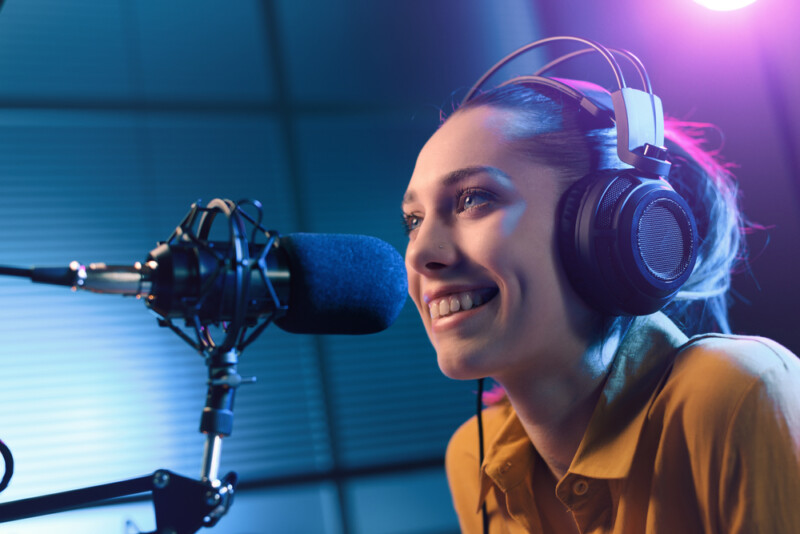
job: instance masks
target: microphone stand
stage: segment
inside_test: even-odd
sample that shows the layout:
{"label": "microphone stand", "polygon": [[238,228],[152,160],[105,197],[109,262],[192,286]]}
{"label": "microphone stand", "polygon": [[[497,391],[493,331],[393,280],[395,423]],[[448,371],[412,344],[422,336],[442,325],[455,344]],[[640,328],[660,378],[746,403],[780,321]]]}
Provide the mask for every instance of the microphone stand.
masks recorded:
{"label": "microphone stand", "polygon": [[[205,250],[217,259],[216,268],[200,274],[205,275],[197,298],[183,298],[179,304],[180,313],[162,313],[154,308],[152,295],[144,294],[146,304],[159,315],[158,324],[171,329],[205,357],[208,373],[206,403],[201,416],[200,431],[206,435],[200,480],[194,480],[161,468],[147,476],[0,504],[0,523],[35,517],[102,504],[110,504],[123,497],[151,493],[155,511],[156,531],[147,534],[193,534],[202,527],[212,527],[226,514],[232,504],[238,478],[235,472],[228,473],[220,480],[218,476],[221,457],[222,438],[231,434],[233,426],[233,406],[236,389],[241,385],[255,382],[255,377],[244,378],[239,375],[237,369],[239,354],[277,317],[286,311],[267,275],[267,257],[278,234],[261,228],[261,204],[256,201],[245,201],[257,210],[258,220],[253,219],[241,209],[242,202],[214,199],[205,207],[196,203],[165,244],[188,243],[205,247],[215,215],[222,213],[228,218],[231,244],[228,251],[222,255],[208,246]],[[233,320],[221,324],[226,335],[219,346],[212,337],[208,325],[214,322],[200,312],[213,291],[231,281],[230,272],[235,289]],[[248,292],[253,271],[257,271],[266,286],[273,305],[273,312],[261,323],[248,315]],[[253,226],[252,240],[263,234],[267,241],[258,258],[250,258],[245,229],[247,221]],[[183,316],[188,327],[194,327],[194,339],[171,321],[173,316]],[[4,267],[2,274],[26,276],[27,270]],[[247,336],[247,329],[254,326],[254,330]],[[149,274],[153,270],[150,266],[144,271]]]}
{"label": "microphone stand", "polygon": [[238,479],[236,472],[229,472],[221,481],[218,477],[222,438],[231,434],[233,422],[233,402],[236,388],[253,380],[243,379],[237,372],[238,351],[234,349],[227,352],[213,351],[208,360],[209,377],[206,404],[202,412],[200,429],[206,436],[200,480],[194,480],[163,469],[143,477],[0,504],[0,523],[51,514],[99,504],[110,503],[119,498],[150,492],[154,503],[157,530],[150,534],[192,534],[202,527],[212,527],[226,514],[232,503]]}
{"label": "microphone stand", "polygon": [[166,470],[158,470],[152,475],[90,487],[0,504],[0,523],[35,517],[87,507],[92,505],[113,503],[115,499],[150,492],[153,500],[157,529],[150,534],[191,534],[203,527],[210,527],[216,524],[220,518],[226,514],[232,503],[237,479],[236,472],[231,472],[216,486],[184,477]]}

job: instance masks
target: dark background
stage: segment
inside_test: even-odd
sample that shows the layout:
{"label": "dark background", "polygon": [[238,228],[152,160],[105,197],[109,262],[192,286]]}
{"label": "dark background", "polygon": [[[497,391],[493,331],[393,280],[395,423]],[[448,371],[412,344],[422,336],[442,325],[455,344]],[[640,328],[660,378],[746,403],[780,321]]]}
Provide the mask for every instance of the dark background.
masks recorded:
{"label": "dark background", "polygon": [[[0,221],[3,231],[0,264],[61,266],[72,260],[132,264],[169,235],[195,200],[255,198],[264,202],[267,225],[282,232],[345,232],[375,235],[404,250],[398,205],[418,151],[445,112],[490,65],[517,47],[546,35],[577,35],[636,52],[644,62],[669,115],[718,125],[724,135],[710,139],[737,168],[746,215],[766,229],[750,235],[750,268],[736,277],[732,325],[737,332],[770,336],[800,353],[800,335],[793,306],[800,294],[795,275],[800,264],[795,242],[800,224],[800,182],[797,177],[800,72],[796,58],[800,9],[793,2],[764,0],[737,12],[711,12],[687,0],[635,1],[409,0],[402,2],[216,1],[7,0],[0,14]],[[408,303],[396,325],[381,334],[357,337],[293,336],[270,328],[242,356],[241,372],[260,379],[238,393],[234,433],[223,445],[223,471],[239,471],[242,491],[216,532],[443,533],[458,531],[440,462],[449,435],[473,411],[474,385],[443,379],[412,306]],[[15,452],[16,474],[2,501],[139,476],[163,467],[197,477],[204,438],[196,431],[205,393],[204,361],[172,333],[161,328],[139,302],[1,279],[0,324],[4,324],[0,389],[0,436]],[[129,519],[144,530],[154,528],[148,502],[136,503],[1,525],[0,532],[124,532]],[[550,58],[547,52],[512,65],[503,75],[523,74]],[[590,61],[574,65],[583,74],[596,71]],[[610,82],[599,68],[595,80]]]}

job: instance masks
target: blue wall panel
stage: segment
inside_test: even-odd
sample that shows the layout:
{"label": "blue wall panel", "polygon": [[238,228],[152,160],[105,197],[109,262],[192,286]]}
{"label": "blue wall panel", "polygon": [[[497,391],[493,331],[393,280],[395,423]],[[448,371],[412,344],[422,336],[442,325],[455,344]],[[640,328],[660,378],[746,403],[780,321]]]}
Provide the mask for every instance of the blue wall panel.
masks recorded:
{"label": "blue wall panel", "polygon": [[[496,8],[485,2],[410,2],[388,9],[356,2],[332,5],[279,1],[195,1],[7,0],[0,16],[0,265],[66,266],[71,260],[131,265],[169,235],[195,200],[256,198],[264,203],[265,225],[284,233],[301,231],[373,234],[404,250],[398,205],[419,149],[438,123],[439,106],[447,107],[451,90],[468,85],[486,65],[533,34],[532,8],[521,0]],[[450,433],[473,411],[474,384],[449,381],[440,374],[414,307],[408,302],[396,324],[384,333],[366,336],[296,336],[271,327],[241,357],[240,372],[259,379],[238,391],[233,435],[223,441],[222,471],[239,471],[243,488],[232,511],[215,532],[454,532],[457,528],[440,462]],[[0,316],[4,342],[0,355],[0,436],[15,452],[16,474],[0,502],[139,476],[163,467],[197,478],[204,441],[197,429],[206,391],[204,360],[133,299],[88,294],[2,277]],[[136,503],[2,525],[0,531],[21,533],[63,531],[123,532],[129,517],[142,529],[154,529],[149,504]],[[513,18],[515,31],[498,31],[497,24]]]}

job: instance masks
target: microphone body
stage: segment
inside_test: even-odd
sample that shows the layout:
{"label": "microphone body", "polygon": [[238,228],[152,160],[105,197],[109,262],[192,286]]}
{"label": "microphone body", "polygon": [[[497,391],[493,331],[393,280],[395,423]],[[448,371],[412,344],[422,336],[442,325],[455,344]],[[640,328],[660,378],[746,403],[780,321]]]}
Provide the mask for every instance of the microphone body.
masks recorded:
{"label": "microphone body", "polygon": [[[244,290],[246,311],[246,323],[253,324],[261,318],[273,314],[279,307],[271,297],[268,281],[275,290],[278,303],[285,305],[289,300],[289,267],[283,250],[275,245],[265,258],[265,266],[252,265],[263,251],[263,246],[249,246],[249,253],[239,266],[219,262],[228,256],[229,243],[207,242],[201,247],[182,242],[175,244],[159,244],[148,256],[145,266],[151,266],[149,277],[153,287],[145,302],[147,306],[163,317],[174,319],[190,316],[196,313],[202,324],[221,322],[233,320],[237,304],[237,268],[241,270],[238,277],[247,286]],[[257,267],[265,267],[263,271]]]}

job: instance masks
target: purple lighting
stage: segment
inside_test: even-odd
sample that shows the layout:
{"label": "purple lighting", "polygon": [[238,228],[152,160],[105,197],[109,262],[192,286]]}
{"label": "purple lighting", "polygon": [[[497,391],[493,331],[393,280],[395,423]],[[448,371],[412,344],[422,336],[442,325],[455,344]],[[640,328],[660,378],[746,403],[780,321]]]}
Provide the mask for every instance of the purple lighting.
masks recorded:
{"label": "purple lighting", "polygon": [[695,0],[696,3],[715,11],[730,11],[742,8],[755,2],[755,0]]}

